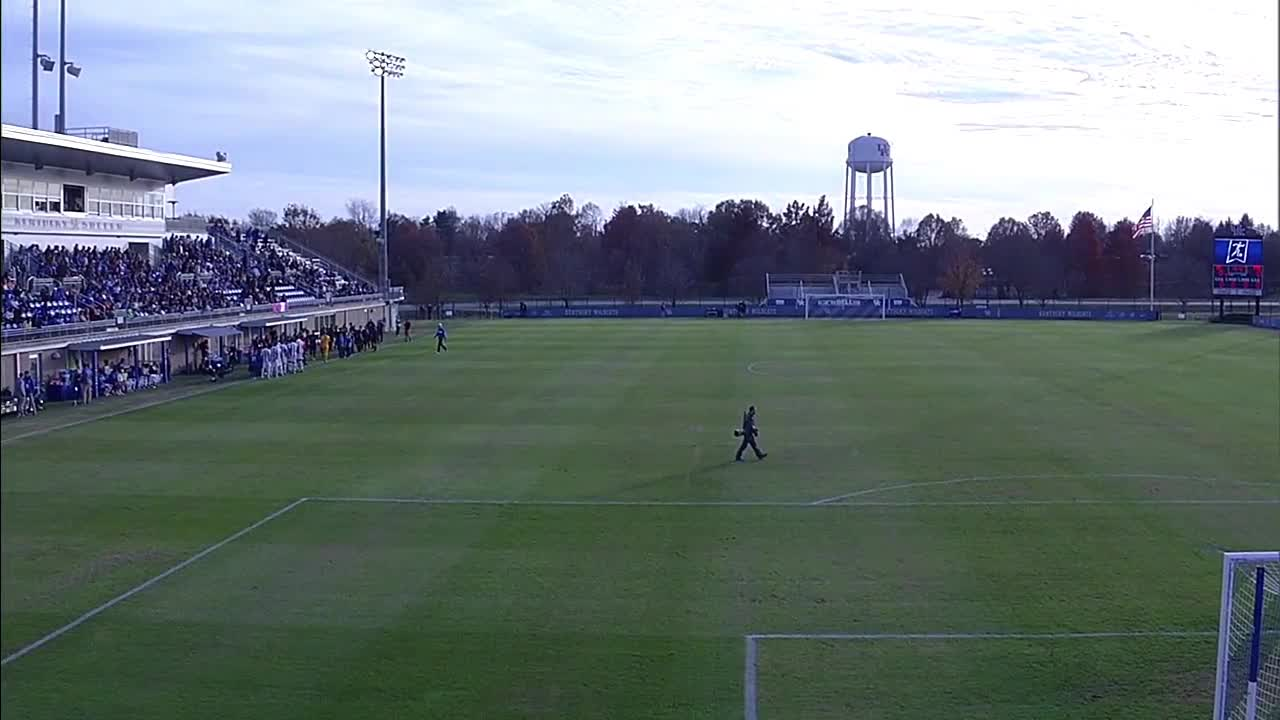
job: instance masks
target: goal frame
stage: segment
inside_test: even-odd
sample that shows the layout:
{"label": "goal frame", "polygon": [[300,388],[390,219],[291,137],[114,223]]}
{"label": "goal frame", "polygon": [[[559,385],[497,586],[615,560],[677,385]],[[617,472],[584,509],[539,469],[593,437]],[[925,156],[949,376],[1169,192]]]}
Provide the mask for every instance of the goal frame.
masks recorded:
{"label": "goal frame", "polygon": [[810,299],[835,299],[839,298],[876,301],[879,312],[878,316],[860,316],[855,319],[887,319],[887,307],[890,303],[887,293],[864,292],[856,293],[843,293],[823,292],[821,293],[807,293],[801,296],[804,313],[804,319],[808,320],[813,318],[810,313]]}
{"label": "goal frame", "polygon": [[[1280,565],[1280,551],[1254,551],[1250,552],[1223,552],[1223,562],[1218,635],[1217,662],[1215,674],[1214,703],[1214,720],[1226,720],[1227,682],[1231,634],[1231,622],[1234,608],[1235,572],[1240,565],[1259,566],[1267,564]],[[1254,609],[1237,609],[1253,613]],[[1280,574],[1280,567],[1272,571]],[[1261,632],[1261,628],[1256,628],[1254,632]]]}

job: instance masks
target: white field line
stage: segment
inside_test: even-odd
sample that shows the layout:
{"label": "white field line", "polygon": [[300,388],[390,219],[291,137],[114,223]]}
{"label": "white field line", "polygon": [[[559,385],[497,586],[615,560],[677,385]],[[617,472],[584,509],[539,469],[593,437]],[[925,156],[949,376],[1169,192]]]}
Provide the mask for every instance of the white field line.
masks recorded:
{"label": "white field line", "polygon": [[1025,640],[1082,639],[1160,637],[1174,638],[1191,637],[1217,637],[1217,631],[1211,630],[1200,631],[1184,630],[1137,630],[1131,631],[1065,632],[967,632],[911,633],[754,633],[746,636],[758,640],[855,640],[860,641],[883,640],[900,640],[996,639]]}
{"label": "white field line", "polygon": [[[934,487],[976,482],[1008,480],[1081,479],[1093,478],[1108,479],[1132,479],[1177,480],[1204,482],[1217,482],[1219,478],[1179,475],[1132,473],[1109,474],[1105,473],[1082,473],[1076,474],[991,475],[954,478],[943,480],[905,483],[867,488],[813,501],[814,505],[834,503],[851,498],[900,490],[927,487]],[[1233,484],[1250,486],[1266,484],[1243,481],[1227,481]]]}
{"label": "white field line", "polygon": [[178,394],[109,412],[104,414],[80,418],[56,425],[9,436],[0,440],[0,445],[5,445],[25,438],[38,436],[78,426],[84,424],[119,416],[181,400],[188,399],[220,390],[225,388],[239,386],[244,380],[225,383],[210,383],[210,387],[185,393]]}
{"label": "white field line", "polygon": [[[206,388],[178,394],[99,415],[77,419],[53,426],[6,437],[0,440],[0,446],[26,438],[38,436],[77,426],[134,412],[181,400],[188,399],[231,387],[236,387],[259,379],[254,376],[226,382],[211,383]],[[330,365],[327,363],[320,364],[313,360],[310,366],[313,371]]]}
{"label": "white field line", "polygon": [[985,507],[1010,506],[1075,505],[1280,505],[1280,499],[1112,499],[1014,500],[932,501],[896,501],[834,502],[817,503],[809,501],[698,501],[555,499],[470,499],[391,497],[332,497],[316,496],[309,499],[318,502],[424,505],[429,506],[512,506],[535,507],[724,507],[803,508],[839,507],[844,508],[877,507]]}
{"label": "white field line", "polygon": [[745,635],[745,653],[743,678],[744,720],[758,720],[758,645],[761,640],[838,640],[846,641],[965,640],[1047,640],[1137,638],[1210,638],[1218,635],[1215,631],[1151,630],[1147,631],[1029,633],[1008,633],[990,632],[968,633],[758,633]]}
{"label": "white field line", "polygon": [[[1135,504],[1280,504],[1280,500],[1228,500],[1042,501],[872,502],[850,503],[828,502],[821,505],[809,502],[753,501],[664,501],[444,499],[390,497],[321,497],[301,497],[294,501],[93,609],[0,660],[0,666],[5,666],[39,648],[120,603],[141,592],[223,547],[307,502],[398,504],[458,506],[605,507],[765,507],[786,508],[958,506],[1076,504],[1114,505]],[[1112,633],[1010,633],[840,634],[752,634],[746,636],[748,649],[754,655],[756,641],[766,639],[844,639],[848,640],[982,638],[1036,639],[1162,636],[1169,637],[1208,635],[1216,634],[1188,631],[1141,631]],[[754,668],[748,672],[754,680]]]}
{"label": "white field line", "polygon": [[228,544],[292,510],[308,500],[305,496],[292,502],[233,534],[209,546],[181,562],[85,613],[72,621],[14,652],[0,660],[0,666],[5,666],[50,642],[118,604],[143,591]]}

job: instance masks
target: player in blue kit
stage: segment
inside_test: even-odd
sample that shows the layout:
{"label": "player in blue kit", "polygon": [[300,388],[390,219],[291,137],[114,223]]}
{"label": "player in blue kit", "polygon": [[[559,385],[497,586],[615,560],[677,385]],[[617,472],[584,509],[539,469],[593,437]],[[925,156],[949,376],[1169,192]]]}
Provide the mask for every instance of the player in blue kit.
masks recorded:
{"label": "player in blue kit", "polygon": [[435,336],[437,340],[437,353],[448,350],[447,346],[445,342],[447,338],[447,333],[442,323],[438,323],[437,328],[435,332]]}

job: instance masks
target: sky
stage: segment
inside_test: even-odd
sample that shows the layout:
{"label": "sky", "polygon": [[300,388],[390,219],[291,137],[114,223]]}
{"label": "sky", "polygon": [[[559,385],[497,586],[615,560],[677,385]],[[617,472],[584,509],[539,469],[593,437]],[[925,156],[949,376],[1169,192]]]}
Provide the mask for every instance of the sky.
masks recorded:
{"label": "sky", "polygon": [[[68,1],[67,55],[85,70],[67,83],[69,126],[106,125],[138,130],[143,147],[207,157],[224,150],[233,164],[232,175],[178,186],[179,210],[243,217],[252,208],[306,202],[325,216],[340,215],[348,198],[378,198],[378,85],[363,56],[370,47],[407,57],[406,76],[387,81],[389,209],[418,216],[452,205],[464,214],[514,211],[552,201],[564,192],[609,211],[621,203],[652,202],[672,212],[734,198],[757,198],[779,211],[793,198],[811,204],[824,193],[840,212],[847,143],[870,132],[892,144],[898,221],[932,212],[961,218],[978,234],[999,218],[1050,210],[1066,224],[1077,209],[1093,210],[1109,222],[1139,216],[1154,199],[1156,216],[1252,217],[1278,224],[1278,3],[1273,0],[1074,0],[1070,2],[915,0],[911,3],[744,0],[507,0],[192,2],[181,0]],[[5,123],[30,125],[31,1],[3,0],[1,110]],[[42,0],[40,50],[57,56],[58,6]],[[57,77],[41,73],[42,126],[50,128],[57,103]]]}

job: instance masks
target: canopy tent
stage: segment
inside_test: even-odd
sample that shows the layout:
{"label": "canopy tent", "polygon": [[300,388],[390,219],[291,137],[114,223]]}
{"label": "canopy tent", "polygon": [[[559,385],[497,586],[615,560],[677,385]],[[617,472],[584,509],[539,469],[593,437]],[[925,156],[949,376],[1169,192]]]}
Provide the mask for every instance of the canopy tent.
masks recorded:
{"label": "canopy tent", "polygon": [[[174,334],[197,341],[204,340],[217,340],[217,355],[222,356],[226,351],[226,344],[229,338],[236,338],[238,342],[232,343],[232,347],[238,347],[243,332],[241,328],[233,326],[208,326],[178,331]],[[192,352],[193,346],[192,342],[185,342],[183,346],[185,372],[191,372],[196,369],[193,363]]]}

